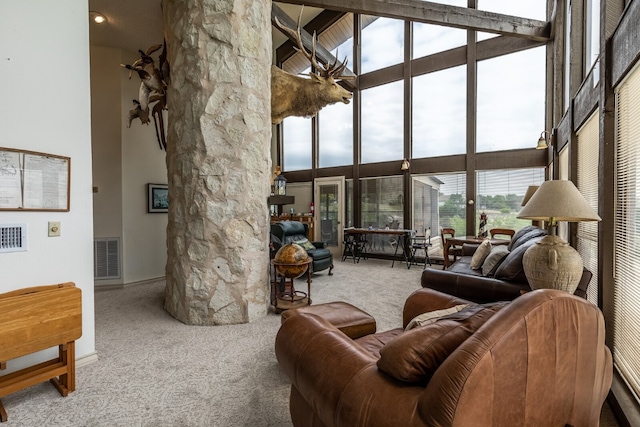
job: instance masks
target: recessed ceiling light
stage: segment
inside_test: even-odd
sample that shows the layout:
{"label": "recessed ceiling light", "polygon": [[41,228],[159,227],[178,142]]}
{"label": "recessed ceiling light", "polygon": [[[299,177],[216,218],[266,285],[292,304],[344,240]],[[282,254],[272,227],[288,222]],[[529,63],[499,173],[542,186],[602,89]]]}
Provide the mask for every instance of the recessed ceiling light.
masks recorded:
{"label": "recessed ceiling light", "polygon": [[98,24],[99,24],[103,23],[107,21],[107,18],[102,14],[98,12],[95,12],[91,11],[90,14],[91,19]]}

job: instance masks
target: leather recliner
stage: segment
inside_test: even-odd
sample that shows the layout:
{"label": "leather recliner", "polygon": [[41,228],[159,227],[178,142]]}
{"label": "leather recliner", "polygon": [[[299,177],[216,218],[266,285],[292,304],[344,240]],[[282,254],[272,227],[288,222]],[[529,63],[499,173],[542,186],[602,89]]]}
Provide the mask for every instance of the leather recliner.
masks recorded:
{"label": "leather recliner", "polygon": [[[530,292],[510,302],[495,303],[490,309],[483,304],[469,307],[429,324],[406,331],[400,328],[351,339],[324,318],[310,313],[297,313],[284,321],[276,337],[275,351],[280,366],[291,381],[290,410],[293,425],[318,427],[345,426],[389,427],[402,426],[498,427],[529,426],[597,426],[602,406],[612,383],[612,357],[605,343],[604,317],[596,306],[583,299],[559,290],[544,289]],[[403,328],[420,313],[448,308],[469,302],[431,289],[419,289],[406,300],[403,313]]]}
{"label": "leather recliner", "polygon": [[291,243],[296,243],[305,248],[309,256],[313,258],[312,264],[312,272],[318,272],[329,268],[328,275],[332,275],[333,263],[333,256],[325,242],[311,242],[308,237],[309,225],[298,221],[279,221],[281,222],[272,223],[270,229],[271,234],[275,235],[284,245]]}

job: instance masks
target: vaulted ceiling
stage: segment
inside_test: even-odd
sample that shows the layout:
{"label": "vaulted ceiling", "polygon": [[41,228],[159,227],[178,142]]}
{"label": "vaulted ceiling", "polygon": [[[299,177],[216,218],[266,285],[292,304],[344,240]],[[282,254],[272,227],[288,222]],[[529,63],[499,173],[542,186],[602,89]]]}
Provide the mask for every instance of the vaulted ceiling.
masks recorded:
{"label": "vaulted ceiling", "polygon": [[[416,22],[433,23],[460,28],[474,29],[487,32],[539,41],[548,41],[552,33],[551,24],[530,19],[503,15],[484,11],[444,5],[440,3],[417,0],[369,0],[365,3],[361,0],[304,0],[305,5],[302,20],[303,26],[320,13],[324,8],[343,12],[354,11],[372,15],[396,18],[408,18]],[[161,0],[89,0],[89,11],[99,12],[107,17],[107,22],[99,25],[90,20],[90,40],[92,44],[122,49],[133,52],[163,42]],[[295,20],[299,13],[301,0],[284,0],[273,3]],[[286,36],[273,28],[272,33],[274,49],[286,41]]]}
{"label": "vaulted ceiling", "polygon": [[[107,23],[97,24],[90,20],[90,44],[122,49],[127,51],[134,52],[162,42],[163,38],[163,27],[161,5],[161,0],[89,0],[89,11],[98,12],[107,17]],[[277,5],[296,21],[301,7],[294,4],[279,4]],[[303,25],[315,17],[322,10],[314,7],[305,7],[302,19]],[[274,48],[280,45],[288,39],[275,28],[272,32]]]}

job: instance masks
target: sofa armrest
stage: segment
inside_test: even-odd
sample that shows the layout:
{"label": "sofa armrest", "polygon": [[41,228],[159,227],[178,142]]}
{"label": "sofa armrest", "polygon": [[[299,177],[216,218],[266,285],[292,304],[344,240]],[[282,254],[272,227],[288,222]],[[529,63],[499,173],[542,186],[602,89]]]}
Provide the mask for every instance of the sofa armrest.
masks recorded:
{"label": "sofa armrest", "polygon": [[[322,417],[334,418],[344,391],[349,385],[363,370],[376,368],[377,359],[370,353],[323,318],[309,313],[302,312],[285,319],[276,336],[275,349],[276,357],[280,366],[290,379],[293,385],[307,402],[312,402]],[[349,360],[347,364],[336,362]],[[327,363],[330,359],[336,363]]]}
{"label": "sofa armrest", "polygon": [[323,241],[314,241],[316,242],[312,242],[312,243],[316,248],[317,249],[326,249],[327,247],[327,243]]}
{"label": "sofa armrest", "polygon": [[424,391],[424,385],[410,385],[391,378],[377,367],[377,357],[339,331],[325,320],[310,313],[298,313],[284,321],[276,337],[275,350],[278,363],[292,382],[291,401],[299,404],[305,402],[303,411],[312,410],[314,415],[302,417],[297,413],[294,418],[302,424],[314,419],[314,425],[366,426],[371,425],[385,425],[412,426],[425,425],[417,408],[423,403],[420,399]]}
{"label": "sofa armrest", "polygon": [[415,317],[423,313],[447,308],[462,304],[467,304],[471,302],[469,301],[431,289],[423,288],[412,293],[406,300],[403,311],[403,329]]}
{"label": "sofa armrest", "polygon": [[425,269],[422,274],[421,282],[422,288],[427,288],[434,289],[441,292],[478,303],[482,303],[513,300],[521,295],[521,291],[531,291],[530,287],[525,283],[509,282],[488,277],[468,275],[458,273],[444,270]]}

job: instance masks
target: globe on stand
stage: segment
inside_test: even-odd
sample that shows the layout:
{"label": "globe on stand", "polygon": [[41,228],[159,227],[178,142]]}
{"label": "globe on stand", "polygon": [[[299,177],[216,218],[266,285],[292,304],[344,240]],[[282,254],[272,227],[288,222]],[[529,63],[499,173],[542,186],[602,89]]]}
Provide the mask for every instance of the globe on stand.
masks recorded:
{"label": "globe on stand", "polygon": [[274,258],[274,262],[279,274],[287,278],[292,279],[298,278],[305,273],[308,267],[309,256],[303,247],[294,243],[290,243],[283,246],[279,249]]}
{"label": "globe on stand", "polygon": [[[281,247],[277,252],[272,261],[274,267],[277,274],[273,279],[273,288],[272,294],[274,305],[276,312],[311,304],[310,293],[310,274],[308,273],[312,260],[302,246],[294,243],[290,243]],[[297,291],[294,286],[294,279],[301,276],[307,272],[307,292]]]}

